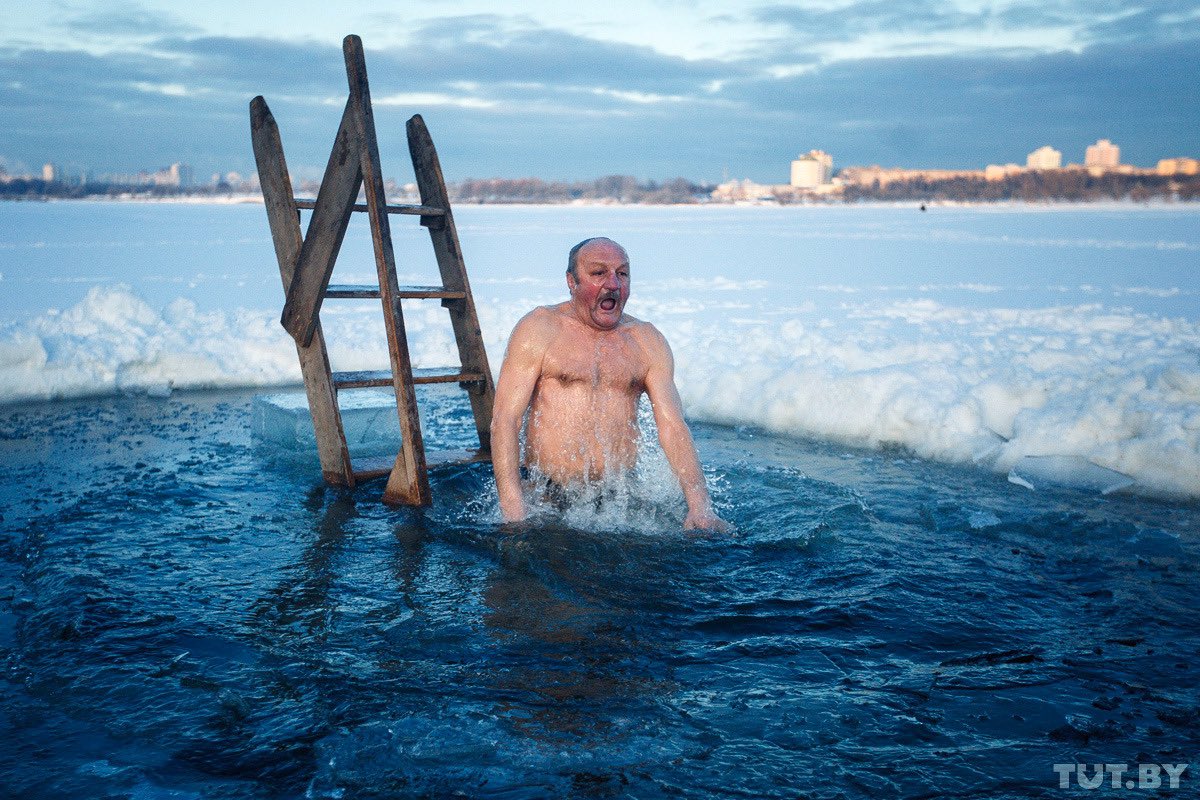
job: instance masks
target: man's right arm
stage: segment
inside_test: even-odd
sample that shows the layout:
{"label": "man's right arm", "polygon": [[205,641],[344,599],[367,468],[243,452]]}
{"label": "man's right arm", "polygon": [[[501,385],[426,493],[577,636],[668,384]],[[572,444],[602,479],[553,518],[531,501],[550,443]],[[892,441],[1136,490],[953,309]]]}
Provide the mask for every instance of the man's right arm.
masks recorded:
{"label": "man's right arm", "polygon": [[520,483],[519,433],[522,421],[541,373],[543,359],[552,334],[549,330],[548,310],[538,308],[521,319],[512,332],[496,386],[491,427],[492,458],[501,514],[506,522],[523,520],[527,514]]}

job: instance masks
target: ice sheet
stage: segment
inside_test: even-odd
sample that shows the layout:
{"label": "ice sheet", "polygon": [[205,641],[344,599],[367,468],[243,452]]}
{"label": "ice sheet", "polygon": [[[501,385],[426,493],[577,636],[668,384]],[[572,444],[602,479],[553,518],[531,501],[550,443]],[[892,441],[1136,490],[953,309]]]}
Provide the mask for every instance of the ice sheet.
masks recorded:
{"label": "ice sheet", "polygon": [[[605,231],[627,244],[635,269],[629,313],[658,325],[673,346],[678,386],[689,417],[873,447],[904,447],[926,458],[969,463],[1007,475],[1028,457],[1064,456],[1130,477],[1137,492],[1200,498],[1200,279],[1193,262],[1200,245],[1200,206],[1191,210],[937,209],[923,216],[898,209],[625,209],[503,208],[463,209],[460,222],[490,364],[497,372],[512,325],[531,307],[565,298],[564,252],[583,236]],[[3,234],[31,242],[0,246],[3,299],[14,308],[35,306],[34,290],[52,292],[28,319],[12,311],[0,321],[0,403],[126,392],[166,395],[177,389],[300,384],[294,345],[277,323],[282,296],[260,209],[241,209],[225,224],[247,226],[240,258],[254,262],[265,288],[248,290],[212,279],[190,289],[149,279],[166,270],[160,263],[124,263],[118,274],[130,283],[104,282],[50,283],[29,271],[42,251],[37,232]],[[389,363],[377,302],[326,304],[321,320],[335,370],[380,369]],[[405,302],[405,320],[415,367],[455,364],[457,356],[446,313],[437,303]],[[419,255],[428,256],[428,237],[398,245],[408,280],[421,281]],[[369,279],[370,266],[350,243],[338,282]],[[105,258],[150,259],[160,248],[112,246]],[[105,235],[147,243],[140,218]],[[57,308],[46,305],[77,290],[83,298]],[[54,210],[19,209],[24,224]],[[171,214],[232,213],[177,207]],[[222,244],[240,242],[234,230]]]}

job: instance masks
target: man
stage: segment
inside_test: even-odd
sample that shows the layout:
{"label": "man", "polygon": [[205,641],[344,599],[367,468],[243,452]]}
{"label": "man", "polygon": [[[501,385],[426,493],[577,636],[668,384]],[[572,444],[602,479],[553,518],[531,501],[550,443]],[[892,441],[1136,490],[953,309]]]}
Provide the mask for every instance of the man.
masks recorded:
{"label": "man", "polygon": [[526,434],[525,464],[549,481],[547,489],[592,482],[633,469],[637,456],[637,405],[644,391],[651,401],[662,448],[681,486],[688,506],[684,528],[726,531],[730,525],[715,515],[674,381],[674,361],[668,342],[654,326],[622,313],[630,292],[629,258],[622,246],[600,236],[582,241],[570,251],[566,276],[571,299],[557,305],[537,308],[521,319],[512,333],[496,388],[491,435],[494,468],[502,516],[507,521],[520,521],[528,515],[520,481],[519,432],[527,408],[530,412]]}

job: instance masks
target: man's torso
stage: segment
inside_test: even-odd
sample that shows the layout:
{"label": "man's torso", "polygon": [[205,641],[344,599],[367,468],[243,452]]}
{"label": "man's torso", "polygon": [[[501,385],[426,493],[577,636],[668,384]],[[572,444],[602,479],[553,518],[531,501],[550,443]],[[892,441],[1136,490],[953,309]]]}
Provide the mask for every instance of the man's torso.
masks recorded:
{"label": "man's torso", "polygon": [[650,364],[639,337],[641,322],[629,317],[616,330],[594,332],[555,308],[549,308],[554,332],[548,345],[531,401],[526,442],[526,463],[560,484],[598,480],[606,474],[625,472],[635,465],[637,453],[637,408]]}

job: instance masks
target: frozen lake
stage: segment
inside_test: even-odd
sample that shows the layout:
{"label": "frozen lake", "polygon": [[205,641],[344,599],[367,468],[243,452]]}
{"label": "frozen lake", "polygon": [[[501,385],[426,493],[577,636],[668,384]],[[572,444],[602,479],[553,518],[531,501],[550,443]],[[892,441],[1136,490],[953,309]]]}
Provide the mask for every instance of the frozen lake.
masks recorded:
{"label": "frozen lake", "polygon": [[[676,350],[679,382],[715,504],[737,536],[684,535],[682,496],[651,447],[645,449],[628,496],[501,528],[488,464],[435,472],[430,509],[387,509],[379,480],[347,490],[324,486],[311,449],[281,447],[253,434],[259,396],[299,380],[294,347],[277,322],[283,299],[261,206],[0,203],[0,711],[9,736],[0,756],[0,792],[23,797],[245,798],[474,797],[796,798],[1059,798],[1057,764],[1188,764],[1200,745],[1199,540],[1200,318],[1196,308],[1197,209],[720,208],[460,208],[457,216],[494,369],[512,325],[531,305],[561,299],[567,247],[586,236],[605,233],[627,244],[634,262],[631,312],[660,324]],[[377,305],[330,305],[322,320],[337,368],[373,368],[387,363]],[[464,395],[452,387],[420,387],[427,444],[460,447],[474,431]],[[453,353],[444,310],[406,306],[418,366],[444,364]],[[412,282],[433,280],[429,247],[416,225],[396,232],[400,270]],[[369,279],[372,261],[361,223],[349,238],[340,280]],[[1195,788],[1194,763],[1177,794]]]}
{"label": "frozen lake", "polygon": [[[1062,457],[1112,470],[1134,481],[1133,491],[1170,496],[1200,496],[1200,271],[1200,207],[1106,206],[882,207],[462,207],[455,211],[494,371],[512,325],[533,305],[563,299],[565,251],[587,235],[610,235],[631,253],[634,283],[629,312],[659,324],[675,348],[681,393],[691,418],[871,447],[900,447],[925,457],[1009,472],[1027,457]],[[103,203],[0,203],[0,402],[207,387],[282,385],[299,380],[294,350],[276,321],[283,297],[261,205]],[[327,304],[324,321],[335,369],[368,369],[387,364],[377,306]],[[412,304],[406,314],[416,366],[449,364],[455,354],[444,312],[436,304]],[[436,282],[428,239],[416,223],[402,218],[394,231],[401,282]],[[373,265],[365,217],[355,215],[334,281],[373,282]]]}

